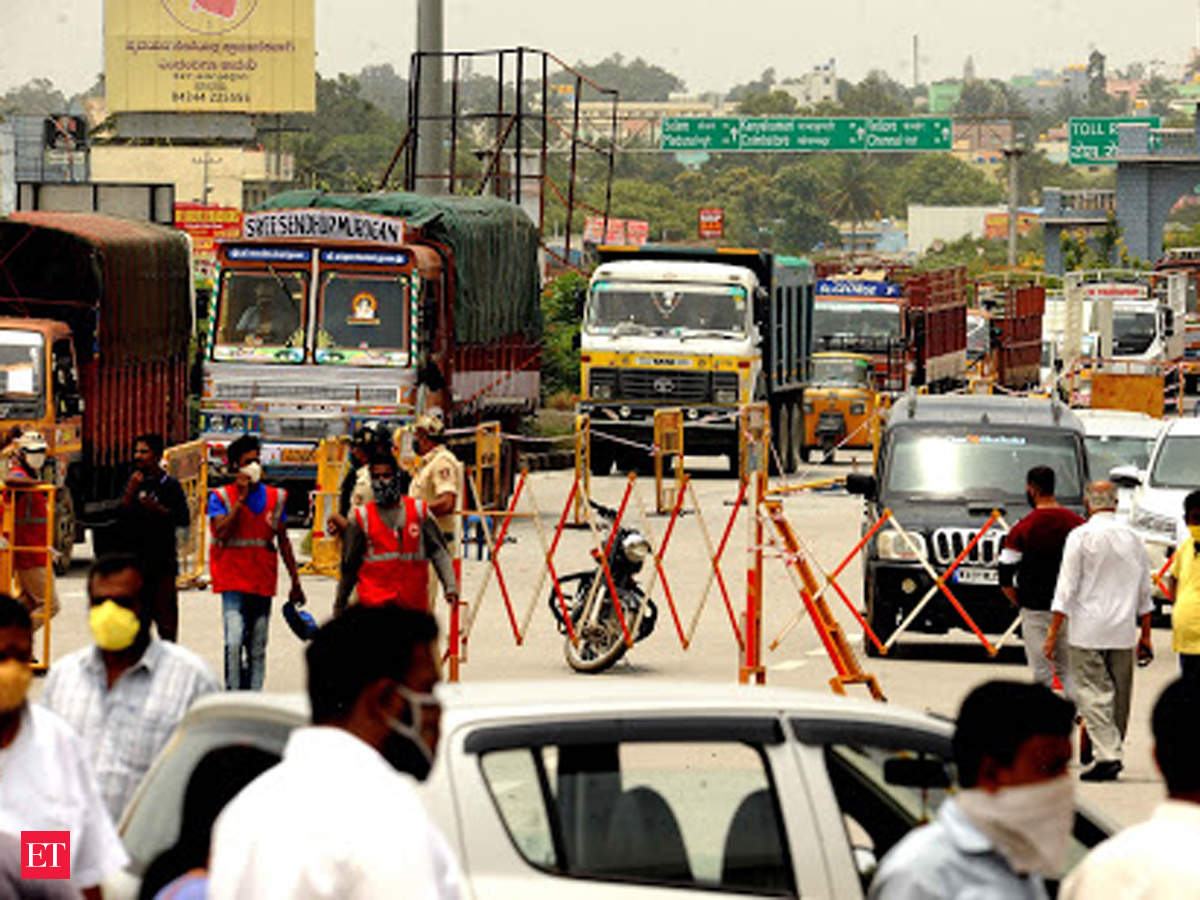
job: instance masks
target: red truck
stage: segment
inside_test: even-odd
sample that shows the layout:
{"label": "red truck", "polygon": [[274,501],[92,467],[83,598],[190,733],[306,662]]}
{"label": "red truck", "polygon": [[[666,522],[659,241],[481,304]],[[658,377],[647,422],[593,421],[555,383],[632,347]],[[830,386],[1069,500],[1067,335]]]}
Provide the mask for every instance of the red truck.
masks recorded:
{"label": "red truck", "polygon": [[843,351],[872,355],[878,390],[900,392],[911,386],[926,386],[932,391],[945,391],[966,382],[966,335],[967,281],[963,266],[921,272],[893,263],[854,263],[827,259],[816,264],[817,282],[813,324],[814,352]]}
{"label": "red truck", "polygon": [[968,357],[971,374],[989,380],[1009,390],[1035,389],[1041,384],[1042,340],[1046,290],[1043,285],[1028,283],[1014,283],[1002,278],[996,281],[980,280],[974,286],[974,302],[968,313]]}
{"label": "red truck", "polygon": [[0,430],[14,426],[41,431],[49,443],[44,479],[59,486],[55,515],[57,567],[64,572],[82,527],[107,525],[113,518],[131,468],[133,438],[143,432],[160,432],[169,445],[189,439],[188,386],[189,344],[193,333],[191,252],[187,237],[174,229],[91,213],[21,212],[0,220]]}

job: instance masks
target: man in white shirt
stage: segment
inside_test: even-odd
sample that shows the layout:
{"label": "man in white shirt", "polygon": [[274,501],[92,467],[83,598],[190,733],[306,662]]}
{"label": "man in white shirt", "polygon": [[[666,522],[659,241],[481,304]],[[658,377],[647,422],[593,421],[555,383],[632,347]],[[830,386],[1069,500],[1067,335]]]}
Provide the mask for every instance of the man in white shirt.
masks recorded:
{"label": "man in white shirt", "polygon": [[1067,620],[1068,659],[1075,700],[1092,742],[1096,764],[1080,776],[1083,781],[1113,781],[1122,769],[1122,744],[1127,728],[1131,699],[1135,644],[1139,658],[1152,658],[1150,568],[1144,545],[1135,532],[1116,516],[1118,489],[1109,481],[1089,483],[1084,495],[1091,519],[1068,535],[1051,608],[1053,618],[1045,640],[1044,654],[1051,660],[1063,625]]}
{"label": "man in white shirt", "polygon": [[1200,769],[1195,762],[1196,749],[1200,744],[1200,693],[1186,681],[1178,680],[1168,685],[1157,700],[1152,716],[1155,760],[1166,782],[1168,799],[1157,807],[1150,820],[1127,829],[1098,845],[1073,871],[1063,885],[1059,896],[1065,900],[1164,898],[1195,898],[1200,882],[1200,814]]}
{"label": "man in white shirt", "polygon": [[[0,837],[0,873],[20,872],[20,837],[22,831],[67,831],[70,835],[70,884],[74,894],[97,899],[102,880],[120,869],[129,861],[93,777],[83,743],[66,722],[45,708],[25,700],[32,673],[32,620],[26,607],[8,595],[0,594]],[[16,896],[61,896],[52,889],[62,886],[63,882],[27,883],[16,887]],[[0,878],[0,896],[8,896],[5,879]]]}
{"label": "man in white shirt", "polygon": [[435,620],[427,613],[398,608],[354,605],[322,627],[307,650],[308,686],[314,726],[295,730],[287,742],[281,763],[255,780],[234,799],[217,820],[214,832],[208,897],[265,900],[301,897],[355,900],[382,897],[458,900],[459,870],[446,841],[426,813],[415,787],[428,774],[438,742],[441,710],[431,692],[439,679]]}

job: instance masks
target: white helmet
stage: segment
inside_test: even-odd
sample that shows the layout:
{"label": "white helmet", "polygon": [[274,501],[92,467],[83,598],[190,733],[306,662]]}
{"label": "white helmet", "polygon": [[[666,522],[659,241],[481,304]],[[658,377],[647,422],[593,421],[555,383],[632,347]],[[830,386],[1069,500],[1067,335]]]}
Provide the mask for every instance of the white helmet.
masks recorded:
{"label": "white helmet", "polygon": [[22,433],[16,442],[18,447],[27,453],[46,452],[48,448],[48,443],[43,435],[40,431],[30,430]]}

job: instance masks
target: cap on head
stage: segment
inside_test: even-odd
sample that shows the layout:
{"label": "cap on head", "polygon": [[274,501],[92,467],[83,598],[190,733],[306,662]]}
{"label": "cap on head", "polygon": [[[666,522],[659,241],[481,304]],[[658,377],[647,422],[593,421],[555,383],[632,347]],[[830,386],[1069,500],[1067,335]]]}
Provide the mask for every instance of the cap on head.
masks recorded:
{"label": "cap on head", "polygon": [[418,417],[414,425],[414,431],[422,431],[431,436],[437,436],[441,435],[444,429],[444,424],[440,415],[436,415],[432,413],[425,413]]}
{"label": "cap on head", "polygon": [[43,435],[40,431],[30,430],[22,433],[17,440],[17,446],[22,450],[30,452],[46,451],[49,448],[47,442]]}

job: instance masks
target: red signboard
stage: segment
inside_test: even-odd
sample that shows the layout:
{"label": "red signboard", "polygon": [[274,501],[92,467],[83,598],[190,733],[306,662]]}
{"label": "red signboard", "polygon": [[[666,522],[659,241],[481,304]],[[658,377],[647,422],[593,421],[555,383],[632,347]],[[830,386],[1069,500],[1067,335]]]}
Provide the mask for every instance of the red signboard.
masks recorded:
{"label": "red signboard", "polygon": [[174,206],[174,227],[188,233],[192,240],[194,261],[202,266],[215,264],[216,258],[215,242],[219,239],[240,237],[242,225],[242,213],[238,208],[178,202]]}
{"label": "red signboard", "polygon": [[586,221],[583,233],[583,241],[598,244],[630,244],[640,246],[647,242],[649,231],[649,223],[645,220],[609,218],[606,230],[603,216],[589,216]]}
{"label": "red signboard", "polygon": [[698,229],[700,238],[704,239],[711,238],[721,239],[724,235],[724,209],[719,207],[711,207],[709,208],[700,208],[698,216]]}

